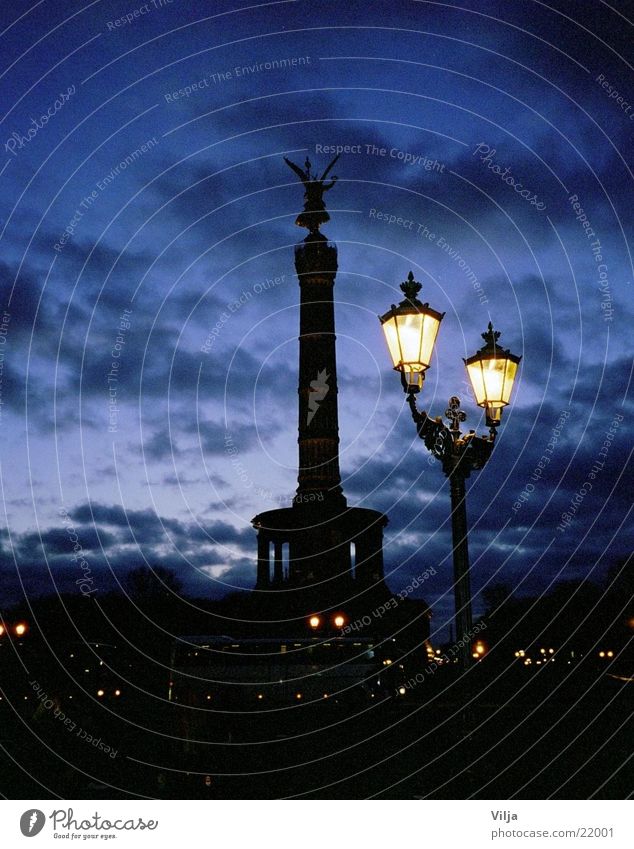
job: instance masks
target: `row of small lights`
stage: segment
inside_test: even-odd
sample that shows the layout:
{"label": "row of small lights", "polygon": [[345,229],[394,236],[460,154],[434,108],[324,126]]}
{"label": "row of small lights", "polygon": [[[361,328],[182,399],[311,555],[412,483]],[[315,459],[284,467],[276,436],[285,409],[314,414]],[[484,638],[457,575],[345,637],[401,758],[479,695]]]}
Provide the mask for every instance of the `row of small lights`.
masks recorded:
{"label": "row of small lights", "polygon": [[[312,630],[316,630],[324,624],[325,620],[326,619],[316,614],[314,614],[308,618],[308,624]],[[336,613],[330,622],[337,628],[343,628],[346,623],[346,617],[340,613]]]}
{"label": "row of small lights", "polygon": [[[99,698],[103,698],[106,694],[103,689],[99,689],[96,693]],[[121,696],[121,689],[116,689],[113,694],[116,698],[117,697]],[[71,699],[74,697],[70,694],[67,698]],[[24,696],[24,700],[28,700],[29,696]],[[2,700],[2,696],[0,696],[0,700]]]}
{"label": "row of small lights", "polygon": [[[480,660],[484,657],[488,650],[487,645],[482,641],[477,641],[473,646],[472,657],[475,659]],[[445,662],[441,655],[442,653],[440,648],[435,650],[429,646],[427,649],[427,654],[428,660],[433,661],[440,665]],[[456,658],[453,658],[454,662],[458,662]]]}
{"label": "row of small lights", "polygon": [[[481,660],[485,655],[487,651],[487,646],[483,641],[479,641],[474,644],[472,655],[473,659]],[[442,663],[444,661],[439,656],[442,650],[438,649],[434,652],[434,650],[428,647],[427,654],[429,659],[435,659],[438,663]],[[405,696],[407,691],[403,685],[398,688],[398,694],[401,696]],[[383,665],[391,665],[392,661],[388,659],[383,661]],[[399,668],[403,668],[401,665]]]}
{"label": "row of small lights", "polygon": [[25,635],[28,629],[28,625],[24,622],[20,622],[13,626],[7,626],[0,624],[0,637],[10,634],[11,627],[14,635],[20,637]]}
{"label": "row of small lights", "polygon": [[[541,659],[535,661],[536,665],[543,665],[541,663],[554,662],[555,658],[550,655],[555,655],[555,651],[552,647],[547,650],[544,648],[540,648]],[[515,658],[522,659],[525,666],[532,665],[532,658],[526,655],[526,650],[519,650],[515,652]],[[602,650],[598,652],[598,658],[613,658],[615,653],[611,650],[607,651]],[[572,661],[567,661],[569,665]]]}
{"label": "row of small lights", "polygon": [[[15,635],[20,637],[25,635],[28,630],[28,624],[21,622],[13,626],[13,632]],[[0,624],[0,638],[6,634],[10,633],[9,629],[7,626]],[[105,696],[105,692],[102,688],[97,691],[97,696],[101,698]],[[121,689],[117,689],[113,692],[115,697],[119,697],[121,694]],[[23,699],[28,700],[27,695]],[[103,665],[102,661],[99,665]],[[87,668],[86,672],[90,672]],[[74,656],[72,653],[70,657]],[[72,699],[72,696],[68,697]]]}
{"label": "row of small lights", "polygon": [[[554,663],[555,658],[550,655],[554,655],[555,651],[552,647],[547,650],[544,648],[540,648],[540,653],[543,657],[539,660],[536,660],[536,665],[541,665],[550,661]],[[519,650],[514,653],[515,657],[523,660],[523,664],[526,666],[532,665],[532,658],[526,655],[526,650]]]}
{"label": "row of small lights", "polygon": [[[303,693],[299,692],[295,694],[295,699],[299,701],[303,698]],[[257,700],[263,700],[265,696],[261,693],[257,693]],[[213,696],[209,694],[206,697],[207,701],[211,701]],[[324,692],[323,697],[325,699],[329,698],[329,694],[325,693]],[[116,691],[115,695],[119,695],[119,691]],[[101,692],[103,695],[103,691],[98,691]]]}

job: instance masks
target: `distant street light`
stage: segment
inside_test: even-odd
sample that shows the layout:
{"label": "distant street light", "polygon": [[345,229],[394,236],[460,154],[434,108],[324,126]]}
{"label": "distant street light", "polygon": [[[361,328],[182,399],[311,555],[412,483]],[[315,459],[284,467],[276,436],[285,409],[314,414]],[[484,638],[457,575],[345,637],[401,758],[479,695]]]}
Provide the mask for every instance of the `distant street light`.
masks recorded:
{"label": "distant street light", "polygon": [[520,358],[498,345],[499,334],[489,321],[488,330],[482,334],[485,344],[475,355],[464,360],[477,404],[485,410],[489,436],[480,437],[472,430],[463,437],[459,426],[467,417],[460,407],[460,398],[451,396],[445,415],[451,425],[446,426],[439,417],[433,419],[417,409],[416,396],[422,389],[426,371],[429,366],[440,324],[444,315],[417,299],[421,286],[410,271],[407,281],[400,285],[406,298],[380,317],[394,369],[400,372],[401,380],[419,435],[430,452],[441,461],[444,473],[449,478],[451,492],[456,638],[461,668],[468,668],[471,658],[472,614],[468,550],[465,481],[472,471],[482,469],[491,455],[503,409],[509,403]]}

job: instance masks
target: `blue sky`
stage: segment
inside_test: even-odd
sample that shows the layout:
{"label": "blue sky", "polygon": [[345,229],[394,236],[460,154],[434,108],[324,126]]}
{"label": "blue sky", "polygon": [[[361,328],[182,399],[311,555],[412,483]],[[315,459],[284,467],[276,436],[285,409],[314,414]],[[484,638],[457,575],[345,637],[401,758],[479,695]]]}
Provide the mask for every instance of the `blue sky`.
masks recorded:
{"label": "blue sky", "polygon": [[[515,393],[490,464],[469,482],[474,590],[501,579],[524,592],[543,591],[556,578],[598,577],[631,547],[626,479],[629,452],[632,301],[631,212],[634,93],[630,22],[604,2],[565,3],[277,2],[267,4],[96,2],[43,2],[2,8],[1,223],[0,306],[7,314],[2,377],[1,461],[4,520],[0,565],[5,599],[74,588],[77,568],[59,509],[66,508],[103,591],[144,561],[176,569],[188,593],[214,596],[255,583],[255,536],[249,521],[257,512],[289,503],[296,485],[296,385],[298,298],[292,247],[304,234],[293,225],[303,192],[281,156],[325,166],[324,146],[351,146],[333,169],[340,181],[327,197],[331,220],[323,229],[340,249],[336,288],[342,470],[348,502],[387,511],[386,569],[395,592],[431,565],[438,571],[423,587],[441,628],[451,612],[449,498],[443,475],[416,437],[397,377],[391,372],[377,317],[399,298],[398,285],[412,268],[431,306],[446,312],[421,404],[437,416],[458,393],[473,429],[484,424],[468,392],[461,358],[475,352],[489,319],[502,331],[502,342],[524,358]],[[605,462],[565,532],[556,528],[598,458]],[[533,474],[560,419],[564,424],[542,475]],[[618,425],[605,455],[598,454],[616,416]],[[506,173],[529,191],[524,198],[501,177]],[[528,483],[535,489],[516,507]],[[227,432],[238,454],[227,452]]]}

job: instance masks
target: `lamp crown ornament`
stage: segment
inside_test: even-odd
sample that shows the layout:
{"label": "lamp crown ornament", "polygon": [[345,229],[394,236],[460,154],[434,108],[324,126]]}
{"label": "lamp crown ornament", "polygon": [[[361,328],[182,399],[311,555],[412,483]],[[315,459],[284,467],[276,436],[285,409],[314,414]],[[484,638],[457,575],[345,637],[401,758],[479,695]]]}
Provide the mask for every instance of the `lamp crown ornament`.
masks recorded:
{"label": "lamp crown ornament", "polygon": [[400,288],[405,295],[406,300],[411,302],[414,306],[420,303],[417,296],[422,287],[421,283],[415,280],[413,273],[411,269],[406,280],[400,284]]}
{"label": "lamp crown ornament", "polygon": [[480,335],[485,342],[485,345],[479,349],[478,354],[486,354],[503,357],[508,356],[512,356],[509,349],[504,349],[498,342],[501,335],[500,331],[495,330],[491,321],[489,321],[487,330]]}
{"label": "lamp crown ornament", "polygon": [[495,347],[498,340],[501,334],[500,331],[495,331],[491,321],[489,321],[487,331],[481,334],[482,337],[487,344],[487,346]]}

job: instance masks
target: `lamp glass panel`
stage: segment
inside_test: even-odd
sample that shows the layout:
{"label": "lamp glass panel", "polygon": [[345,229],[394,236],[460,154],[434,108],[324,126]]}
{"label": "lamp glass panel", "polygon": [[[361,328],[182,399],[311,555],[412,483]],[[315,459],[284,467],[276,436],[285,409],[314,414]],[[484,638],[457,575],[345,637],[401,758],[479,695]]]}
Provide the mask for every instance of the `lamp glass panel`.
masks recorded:
{"label": "lamp glass panel", "polygon": [[434,347],[440,324],[439,320],[429,314],[424,317],[423,333],[421,343],[420,360],[424,365],[425,369],[429,366],[433,352]]}
{"label": "lamp glass panel", "polygon": [[482,360],[482,374],[484,383],[486,404],[494,406],[498,406],[506,403],[503,399],[507,359],[502,359],[492,358],[487,360]]}
{"label": "lamp glass panel", "polygon": [[486,395],[485,386],[483,378],[482,366],[482,362],[479,360],[467,365],[468,376],[471,382],[474,393],[476,399],[476,403],[480,406],[485,406],[486,402]]}
{"label": "lamp glass panel", "polygon": [[509,358],[506,362],[506,371],[504,383],[502,400],[505,405],[509,403],[514,381],[517,371],[517,364],[511,360]]}
{"label": "lamp glass panel", "polygon": [[425,315],[417,312],[415,313],[401,314],[396,317],[402,360],[403,363],[407,363],[412,369],[418,371],[426,368],[428,364],[421,360],[421,353],[422,339],[424,328]]}
{"label": "lamp glass panel", "polygon": [[402,358],[401,353],[398,336],[398,331],[395,318],[393,317],[382,324],[390,355],[395,368],[400,366],[402,362]]}
{"label": "lamp glass panel", "polygon": [[467,366],[468,373],[478,405],[484,407],[503,407],[509,403],[517,370],[517,363],[505,358],[487,358],[477,360]]}

